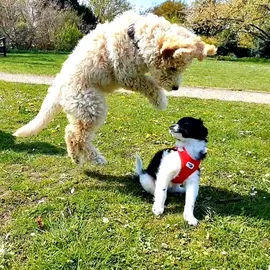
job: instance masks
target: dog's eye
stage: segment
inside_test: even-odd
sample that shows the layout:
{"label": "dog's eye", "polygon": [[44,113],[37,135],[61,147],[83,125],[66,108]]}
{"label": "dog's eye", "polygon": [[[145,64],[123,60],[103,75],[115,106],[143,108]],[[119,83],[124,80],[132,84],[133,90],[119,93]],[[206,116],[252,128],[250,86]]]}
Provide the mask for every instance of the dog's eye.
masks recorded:
{"label": "dog's eye", "polygon": [[172,72],[176,72],[178,70],[176,68],[172,67],[168,69]]}

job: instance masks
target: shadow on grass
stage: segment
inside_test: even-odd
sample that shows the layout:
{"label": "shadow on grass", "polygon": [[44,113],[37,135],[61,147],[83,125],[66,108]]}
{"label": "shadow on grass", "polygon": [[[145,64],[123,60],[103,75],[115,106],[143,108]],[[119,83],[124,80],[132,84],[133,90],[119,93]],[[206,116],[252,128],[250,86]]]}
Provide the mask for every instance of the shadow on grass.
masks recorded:
{"label": "shadow on grass", "polygon": [[7,150],[11,150],[15,152],[25,152],[31,154],[38,154],[55,155],[59,155],[63,156],[66,155],[66,150],[63,148],[54,146],[45,142],[41,142],[21,143],[17,143],[15,142],[16,138],[10,134],[2,131],[0,129],[0,151]]}
{"label": "shadow on grass", "polygon": [[103,174],[97,171],[91,171],[85,170],[84,172],[87,176],[98,180],[104,182],[109,185],[108,186],[108,190],[110,186],[111,187],[115,189],[115,186],[117,186],[118,190],[126,194],[131,194],[137,197],[140,197],[145,199],[146,200],[150,199],[149,200],[149,202],[152,202],[152,196],[143,191],[140,187],[139,180],[134,176],[130,174],[131,175],[115,175]]}
{"label": "shadow on grass", "polygon": [[[270,201],[270,194],[263,190],[257,190],[257,194],[255,196],[249,195],[241,195],[235,192],[220,188],[209,186],[201,186],[200,189],[195,211],[195,216],[202,220],[207,216],[211,218],[216,215],[227,216],[233,216],[237,215],[266,220],[270,220],[270,213],[269,209]],[[152,195],[148,194],[141,189],[139,182],[139,180],[131,175],[125,176],[105,175],[98,172],[89,171],[85,171],[85,174],[90,177],[108,183],[108,190],[110,186],[115,189],[112,184],[114,183],[118,183],[119,191],[140,197],[149,204],[149,208],[153,202]],[[167,208],[163,214],[177,213],[182,214],[184,209],[185,195],[183,194],[168,194],[166,202]]]}
{"label": "shadow on grass", "polygon": [[256,195],[251,195],[250,193],[247,195],[241,195],[236,192],[220,188],[209,186],[201,186],[199,193],[198,204],[196,208],[196,211],[199,217],[211,216],[216,214],[224,216],[228,216],[235,215],[261,219],[270,220],[270,207],[269,209],[270,201],[270,195],[267,191],[258,189]]}

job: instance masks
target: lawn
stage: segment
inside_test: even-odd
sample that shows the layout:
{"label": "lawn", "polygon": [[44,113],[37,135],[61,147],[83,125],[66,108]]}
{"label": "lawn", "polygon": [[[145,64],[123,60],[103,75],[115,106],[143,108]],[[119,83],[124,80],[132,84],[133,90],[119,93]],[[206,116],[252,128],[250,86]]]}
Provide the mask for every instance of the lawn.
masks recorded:
{"label": "lawn", "polygon": [[[188,70],[184,74],[183,86],[213,87],[216,88],[225,88],[237,90],[243,90],[270,91],[269,81],[270,67],[270,61],[263,62],[219,61],[215,59],[209,59],[202,62],[195,61]],[[7,58],[0,57],[0,72],[19,73],[30,73],[40,75],[54,75],[60,71],[62,64],[67,57],[67,54],[39,53],[29,53],[25,54],[9,54]]]}
{"label": "lawn", "polygon": [[67,54],[45,53],[11,53],[6,57],[0,57],[0,72],[4,72],[18,74],[27,74],[44,75],[53,76],[59,72],[63,63],[67,59]]}
{"label": "lawn", "polygon": [[[269,209],[270,197],[270,175],[269,106],[253,104],[182,98],[170,98],[170,105],[166,111],[158,111],[152,108],[143,97],[136,95],[115,94],[108,97],[109,113],[106,123],[98,132],[95,143],[107,158],[109,164],[104,167],[93,166],[89,164],[79,167],[73,164],[67,156],[63,137],[66,120],[64,114],[59,115],[48,127],[37,136],[30,138],[14,139],[11,134],[19,127],[35,116],[47,90],[45,86],[5,83],[0,81],[0,124],[0,196],[1,200],[0,211],[0,269],[38,270],[51,269],[195,269],[268,269],[270,262],[270,213]],[[196,205],[195,214],[201,222],[197,228],[188,226],[184,221],[182,215],[184,203],[184,196],[169,196],[164,215],[158,219],[151,213],[152,197],[143,192],[137,180],[132,177],[135,162],[134,153],[139,152],[146,165],[153,153],[162,148],[172,146],[174,142],[168,133],[168,126],[181,117],[187,115],[202,118],[209,130],[209,146],[208,157],[202,164],[200,194]]]}
{"label": "lawn", "polygon": [[186,75],[184,75],[183,86],[198,86],[202,87],[225,88],[236,90],[248,90],[265,91],[270,92],[269,75],[270,77],[270,62],[261,63],[257,62],[226,61],[219,61],[215,59],[211,59],[201,62],[195,61],[193,65],[187,70]]}

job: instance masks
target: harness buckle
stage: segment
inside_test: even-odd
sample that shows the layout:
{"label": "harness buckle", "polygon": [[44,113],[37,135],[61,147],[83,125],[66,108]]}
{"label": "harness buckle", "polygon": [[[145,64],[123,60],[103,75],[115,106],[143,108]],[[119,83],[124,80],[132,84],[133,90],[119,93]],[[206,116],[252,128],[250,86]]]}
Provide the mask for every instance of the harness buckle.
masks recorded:
{"label": "harness buckle", "polygon": [[195,165],[193,163],[189,162],[187,162],[186,165],[186,167],[192,170],[193,169]]}

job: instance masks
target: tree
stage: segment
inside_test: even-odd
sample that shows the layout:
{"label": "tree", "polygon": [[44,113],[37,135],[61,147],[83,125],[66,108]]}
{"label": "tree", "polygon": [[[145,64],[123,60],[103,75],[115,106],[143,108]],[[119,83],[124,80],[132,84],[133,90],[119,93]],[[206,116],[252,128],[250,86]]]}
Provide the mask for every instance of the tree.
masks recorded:
{"label": "tree", "polygon": [[94,29],[96,27],[98,20],[97,22],[97,18],[94,14],[91,9],[84,5],[79,3],[78,0],[51,0],[51,1],[56,3],[61,9],[64,9],[69,8],[77,12],[78,16],[81,16],[84,23],[84,32],[87,33],[90,29]]}
{"label": "tree", "polygon": [[90,0],[89,6],[90,8],[101,23],[104,23],[105,21],[109,21],[113,20],[116,16],[121,14],[125,11],[132,9],[132,5],[126,0]]}
{"label": "tree", "polygon": [[1,34],[8,38],[8,43],[11,43],[13,47],[24,48],[30,48],[32,44],[34,36],[34,33],[32,25],[33,18],[30,17],[27,11],[26,4],[21,1],[9,0],[3,0],[0,4],[0,24]]}
{"label": "tree", "polygon": [[168,20],[172,23],[184,23],[186,19],[186,6],[183,2],[179,1],[172,1],[168,0],[160,4],[149,10],[151,12],[159,16],[163,16],[164,18]]}
{"label": "tree", "polygon": [[[8,40],[9,47],[19,49],[45,49],[43,50],[55,49],[56,36],[62,31],[67,22],[77,28],[81,25],[81,20],[75,13],[75,12],[69,9],[61,9],[55,4],[46,2],[46,6],[41,0],[2,0],[0,3],[0,31]],[[71,28],[73,32],[75,31]],[[78,39],[79,35],[77,35]],[[75,43],[74,38],[73,41]]]}
{"label": "tree", "polygon": [[195,3],[188,17],[189,24],[197,34],[211,36],[219,35],[225,31],[232,34],[227,35],[228,37],[232,35],[236,37],[238,45],[241,43],[241,39],[248,36],[253,42],[253,45],[257,44],[264,45],[264,47],[269,48],[270,44],[270,0],[231,0],[213,1],[198,0]]}
{"label": "tree", "polygon": [[226,29],[226,22],[223,20],[218,20],[218,17],[221,16],[223,8],[223,3],[217,4],[215,2],[209,1],[204,1],[206,0],[200,1],[200,0],[195,2],[194,6],[192,8],[189,12],[187,18],[188,23],[196,33],[196,34],[201,35],[210,36],[214,36]]}

